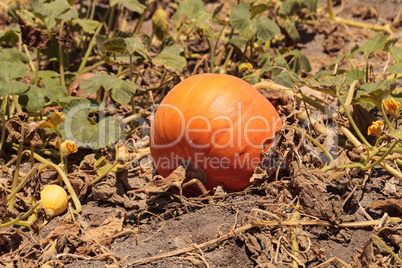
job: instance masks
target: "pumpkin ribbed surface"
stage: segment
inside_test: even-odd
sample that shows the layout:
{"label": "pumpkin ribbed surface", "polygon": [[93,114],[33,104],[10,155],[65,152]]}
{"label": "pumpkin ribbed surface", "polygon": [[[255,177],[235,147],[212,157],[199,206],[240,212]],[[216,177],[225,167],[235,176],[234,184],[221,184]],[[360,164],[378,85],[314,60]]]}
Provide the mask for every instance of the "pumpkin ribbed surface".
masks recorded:
{"label": "pumpkin ribbed surface", "polygon": [[[225,188],[231,190],[241,190],[250,185],[249,181],[254,169],[261,159],[261,151],[262,143],[268,138],[274,137],[275,133],[282,125],[280,118],[273,105],[252,86],[246,82],[234,76],[214,74],[201,74],[187,78],[173,88],[166,96],[154,115],[151,126],[151,155],[158,171],[163,176],[168,176],[180,163],[181,159],[191,161],[203,169],[208,178],[204,184],[207,189],[211,189],[219,184],[224,184]],[[272,144],[273,138],[265,143],[265,149]]]}

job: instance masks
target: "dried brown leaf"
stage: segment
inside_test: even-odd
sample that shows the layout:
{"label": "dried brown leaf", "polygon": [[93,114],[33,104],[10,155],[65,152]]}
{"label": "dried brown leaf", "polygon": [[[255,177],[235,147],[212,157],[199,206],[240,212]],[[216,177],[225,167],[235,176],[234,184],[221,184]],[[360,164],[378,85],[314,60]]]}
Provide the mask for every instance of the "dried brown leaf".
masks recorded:
{"label": "dried brown leaf", "polygon": [[[28,113],[16,113],[11,119],[6,122],[6,127],[9,133],[8,137],[7,138],[7,142],[16,142],[20,143],[24,141],[24,135],[21,135],[22,129],[23,124],[24,126],[24,130],[28,129],[27,128]],[[24,131],[25,135],[26,131]]]}
{"label": "dried brown leaf", "polygon": [[94,166],[95,158],[95,154],[91,154],[85,156],[81,162],[79,167],[72,173],[68,174],[68,178],[70,181],[75,191],[79,198],[84,198],[87,193],[90,182],[98,177],[98,173],[96,167]]}
{"label": "dried brown leaf", "polygon": [[294,178],[293,185],[299,192],[299,197],[301,208],[304,213],[317,217],[324,220],[327,220],[335,224],[342,222],[343,210],[342,201],[339,195],[333,194],[327,191],[328,183],[327,185],[325,175],[319,170],[313,170],[302,167],[301,168]]}
{"label": "dried brown leaf", "polygon": [[40,242],[41,246],[44,247],[51,243],[63,234],[67,232],[68,232],[74,235],[78,235],[81,227],[79,223],[78,222],[74,222],[67,220],[63,220],[44,240],[43,238]]}
{"label": "dried brown leaf", "polygon": [[64,47],[68,48],[72,48],[74,44],[74,39],[71,33],[70,28],[68,23],[64,23],[63,25],[63,29],[62,34],[60,37],[60,32],[57,33],[59,39],[59,43],[61,43]]}
{"label": "dried brown leaf", "polygon": [[40,29],[33,26],[29,25],[18,15],[18,22],[20,26],[21,30],[21,35],[22,42],[28,46],[29,48],[33,48],[34,47],[40,49],[44,49],[48,48],[51,44],[51,40],[47,31],[43,30]]}
{"label": "dried brown leaf", "polygon": [[186,178],[186,172],[183,166],[180,166],[173,171],[170,175],[165,178],[159,175],[155,176],[153,180],[149,183],[148,183],[144,189],[145,194],[159,194],[167,192],[167,191],[173,187],[178,188],[180,188],[183,182]]}
{"label": "dried brown leaf", "polygon": [[139,206],[138,202],[131,200],[126,194],[126,190],[124,189],[124,185],[122,176],[127,176],[126,172],[113,173],[115,172],[109,172],[106,177],[107,178],[100,181],[93,185],[92,190],[92,197],[93,199],[115,204],[122,205],[126,208],[131,209],[140,207]]}
{"label": "dried brown leaf", "polygon": [[18,249],[22,242],[23,242],[23,238],[21,234],[17,232],[16,232],[14,228],[11,228],[4,231],[0,232],[0,257],[4,254],[12,252]]}
{"label": "dried brown leaf", "polygon": [[110,238],[119,233],[123,231],[123,222],[124,218],[120,218],[110,217],[104,221],[100,226],[93,228],[85,230],[85,231],[82,237],[85,240],[89,241],[94,240],[99,242],[100,240],[104,240]]}
{"label": "dried brown leaf", "polygon": [[402,214],[402,199],[398,199],[390,198],[392,199],[380,200],[375,201],[371,204],[370,209],[376,210],[387,211],[392,210],[396,210],[399,215]]}

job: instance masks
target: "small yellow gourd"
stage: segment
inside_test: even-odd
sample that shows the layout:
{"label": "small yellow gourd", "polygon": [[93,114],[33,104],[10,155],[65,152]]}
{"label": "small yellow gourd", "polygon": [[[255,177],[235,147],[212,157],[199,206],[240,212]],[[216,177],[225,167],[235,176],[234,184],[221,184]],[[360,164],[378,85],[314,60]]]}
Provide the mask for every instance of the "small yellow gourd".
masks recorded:
{"label": "small yellow gourd", "polygon": [[44,187],[44,188],[41,192],[41,198],[43,206],[48,211],[51,216],[55,216],[60,214],[65,211],[67,207],[67,203],[68,199],[66,191],[61,187],[57,185],[48,185]]}

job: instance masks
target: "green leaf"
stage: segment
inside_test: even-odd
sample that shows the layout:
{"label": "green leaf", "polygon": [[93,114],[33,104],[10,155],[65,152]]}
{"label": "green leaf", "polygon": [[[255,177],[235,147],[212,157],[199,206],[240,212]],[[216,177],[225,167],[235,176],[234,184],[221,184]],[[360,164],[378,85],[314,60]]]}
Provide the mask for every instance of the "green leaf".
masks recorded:
{"label": "green leaf", "polygon": [[69,21],[73,18],[78,17],[78,13],[76,9],[70,6],[66,0],[56,0],[49,3],[44,3],[37,1],[32,1],[30,4],[33,13],[44,22],[48,30],[50,30],[56,26],[56,20],[60,20]]}
{"label": "green leaf", "polygon": [[136,91],[136,84],[130,81],[126,81],[120,80],[120,82],[116,84],[113,88],[111,92],[112,94],[112,98],[117,102],[121,104],[128,104],[134,95]]}
{"label": "green leaf", "polygon": [[134,82],[130,81],[124,81],[119,78],[110,75],[102,74],[95,74],[95,75],[87,79],[81,81],[80,86],[84,93],[89,96],[97,92],[97,91],[101,86],[107,91],[112,90],[112,96],[113,100],[121,104],[126,104],[130,101],[136,90],[136,86]]}
{"label": "green leaf", "polygon": [[293,88],[294,84],[294,82],[293,80],[298,81],[297,78],[297,74],[290,72],[292,76],[291,78],[290,76],[289,73],[285,71],[282,71],[282,72],[274,76],[273,81],[278,84],[281,85],[291,88]]}
{"label": "green leaf", "polygon": [[402,139],[402,129],[397,129],[390,131],[390,134],[398,139]]}
{"label": "green leaf", "polygon": [[212,31],[211,27],[212,23],[212,16],[206,9],[202,0],[183,0],[179,5],[175,13],[172,17],[176,24],[178,26],[186,23],[187,28],[188,32],[192,32],[193,30],[197,30],[197,32],[202,38],[206,36],[210,37],[212,35]]}
{"label": "green leaf", "polygon": [[281,13],[285,15],[291,15],[303,8],[307,8],[311,11],[309,12],[316,12],[317,2],[316,0],[285,0],[283,3],[282,7],[280,10]]}
{"label": "green leaf", "polygon": [[400,63],[396,63],[389,67],[388,70],[391,73],[398,74],[402,73],[402,62],[398,62]]}
{"label": "green leaf", "polygon": [[208,13],[208,12],[205,7],[203,2],[200,0],[183,0],[179,5],[176,11],[172,17],[172,19],[176,21],[180,21],[184,18],[186,18],[190,20],[194,20],[202,17],[206,14]]}
{"label": "green leaf", "polygon": [[253,36],[253,30],[251,16],[251,9],[249,5],[245,3],[241,3],[233,8],[232,9],[229,15],[230,21],[231,24],[234,29],[240,32],[240,37],[242,37],[248,40],[249,39]]}
{"label": "green leaf", "polygon": [[214,9],[212,16],[212,18],[215,18],[221,11],[224,5],[224,3],[221,4]]}
{"label": "green leaf", "polygon": [[14,45],[19,42],[19,37],[17,33],[18,30],[18,32],[20,31],[19,24],[12,29],[7,30],[0,33],[0,44],[4,42],[5,43],[9,45]]}
{"label": "green leaf", "polygon": [[366,57],[366,59],[368,59],[372,52],[379,51],[383,49],[387,41],[387,37],[385,36],[380,32],[373,37],[373,38],[369,40],[364,44],[360,47],[360,51],[362,51]]}
{"label": "green leaf", "polygon": [[27,92],[19,97],[19,103],[20,103],[25,106],[28,111],[33,112],[41,110],[44,106],[45,105],[45,101],[43,91],[43,89],[36,86],[31,86]]}
{"label": "green leaf", "polygon": [[83,30],[85,32],[90,34],[94,34],[97,27],[98,27],[99,23],[99,22],[95,20],[85,19],[81,19],[77,18],[72,20],[73,25],[75,24],[80,26]]}
{"label": "green leaf", "polygon": [[263,12],[268,10],[273,7],[273,5],[267,2],[266,2],[258,4],[259,3],[253,3],[253,5],[251,7],[251,18],[255,18],[255,17]]}
{"label": "green leaf", "polygon": [[284,29],[287,32],[288,36],[292,39],[293,43],[293,44],[297,44],[300,40],[300,36],[298,31],[293,21],[288,17],[280,17],[279,23]]}
{"label": "green leaf", "polygon": [[130,10],[138,13],[141,14],[143,13],[146,7],[146,6],[141,3],[137,0],[111,0],[110,2],[110,6],[113,6],[119,3],[123,5],[125,7]]}
{"label": "green leaf", "polygon": [[390,48],[391,55],[393,56],[394,60],[398,63],[402,62],[402,47],[392,47],[394,48]]}
{"label": "green leaf", "polygon": [[369,92],[368,92],[361,94],[354,99],[355,102],[358,102],[365,101],[373,103],[378,109],[381,109],[381,104],[382,100],[388,96],[390,92],[390,90],[389,89],[381,88],[377,88],[373,90],[372,90]]}
{"label": "green leaf", "polygon": [[[119,123],[112,116],[104,117],[102,107],[96,106],[91,106],[91,102],[87,99],[81,99],[74,99],[66,105],[63,111],[66,116],[66,120],[59,126],[60,132],[63,138],[73,141],[77,147],[88,147],[94,149],[99,149],[117,141],[120,137],[121,132]],[[90,110],[99,110],[100,114],[99,117],[100,119],[98,123],[90,121],[88,117]]]}
{"label": "green leaf", "polygon": [[66,97],[67,97],[67,87],[63,86],[54,86],[47,88],[43,89],[43,94],[52,101],[58,102]]}
{"label": "green leaf", "polygon": [[118,37],[116,38],[107,39],[107,40],[103,42],[103,46],[104,48],[107,52],[118,53],[123,53],[126,49],[126,43],[124,39],[125,38]]}
{"label": "green leaf", "polygon": [[312,77],[304,78],[301,82],[302,84],[307,86],[315,90],[333,95],[335,95],[337,90],[340,90],[346,78],[346,76],[342,75],[328,75],[319,79],[313,78]]}
{"label": "green leaf", "polygon": [[0,67],[0,97],[3,97],[7,95],[19,95],[25,92],[29,88],[23,83],[18,81],[14,81],[15,79],[27,76],[30,72],[29,68],[25,66],[25,65],[21,63],[16,63],[10,62],[4,61],[6,62],[1,62]]}
{"label": "green leaf", "polygon": [[164,48],[157,56],[152,59],[152,61],[155,65],[159,66],[163,66],[168,69],[174,71],[179,70],[177,71],[181,71],[186,65],[186,59],[180,55],[181,51],[182,48],[178,45],[172,45],[174,46],[170,46],[164,47]]}
{"label": "green leaf", "polygon": [[15,48],[9,49],[1,49],[0,47],[0,61],[5,61],[17,63],[21,63],[25,64],[29,62],[29,58],[26,54],[19,51]]}
{"label": "green leaf", "polygon": [[350,84],[355,80],[359,80],[364,78],[366,74],[365,71],[364,71],[360,69],[353,69],[349,71],[346,71],[347,77],[345,84]]}
{"label": "green leaf", "polygon": [[290,55],[290,59],[287,59],[290,69],[295,73],[300,73],[302,69],[306,71],[306,72],[310,72],[311,70],[311,66],[306,55],[298,50],[299,49],[293,49],[295,50],[291,50],[287,55],[288,58]]}
{"label": "green leaf", "polygon": [[264,42],[270,41],[275,35],[280,34],[280,29],[275,22],[265,17],[263,17],[259,23],[257,25],[256,38]]}
{"label": "green leaf", "polygon": [[269,71],[272,66],[272,56],[270,52],[269,51],[259,54],[258,59],[258,64],[261,68],[261,75],[262,75],[268,71]]}
{"label": "green leaf", "polygon": [[[381,104],[382,100],[386,98],[389,94],[391,92],[396,88],[396,80],[387,80],[383,82],[369,83],[364,84],[359,88],[358,88],[354,102],[360,102],[358,103],[364,102],[373,104],[379,109],[381,109]],[[397,94],[392,96],[396,99],[395,100],[399,101]]]}
{"label": "green leaf", "polygon": [[56,86],[60,85],[60,75],[58,72],[47,70],[40,70],[39,72],[38,70],[38,75],[42,80],[43,83],[48,86]]}
{"label": "green leaf", "polygon": [[138,53],[141,56],[145,59],[149,59],[150,58],[147,51],[145,47],[139,38],[135,37],[127,37],[129,38],[125,38],[124,40],[126,44],[126,48],[130,54]]}
{"label": "green leaf", "polygon": [[107,91],[111,90],[116,82],[120,81],[122,80],[118,78],[110,75],[102,74],[97,73],[93,76],[87,79],[82,80],[80,84],[80,86],[84,93],[88,96],[90,96],[96,93],[100,87],[102,87]]}

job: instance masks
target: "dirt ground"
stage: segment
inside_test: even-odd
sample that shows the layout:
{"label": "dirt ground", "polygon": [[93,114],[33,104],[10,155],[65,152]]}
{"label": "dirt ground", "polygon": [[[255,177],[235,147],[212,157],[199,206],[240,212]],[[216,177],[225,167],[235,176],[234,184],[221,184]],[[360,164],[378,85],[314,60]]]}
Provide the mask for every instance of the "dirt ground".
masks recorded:
{"label": "dirt ground", "polygon": [[[58,227],[57,232],[66,234],[56,244],[66,254],[59,256],[60,266],[63,262],[66,268],[85,267],[232,267],[291,267],[292,255],[283,248],[278,249],[277,244],[290,245],[293,231],[297,234],[300,253],[303,257],[305,267],[313,267],[334,257],[357,266],[367,252],[367,246],[373,231],[373,226],[361,227],[344,227],[340,224],[368,221],[368,216],[375,220],[380,219],[386,211],[390,217],[401,216],[402,181],[376,167],[370,174],[353,170],[323,174],[316,169],[311,171],[292,162],[279,172],[279,177],[263,181],[241,192],[217,194],[212,200],[180,197],[175,191],[149,196],[131,191],[146,184],[153,172],[148,159],[142,159],[144,169],[133,168],[127,173],[108,176],[105,183],[114,183],[116,191],[112,197],[102,194],[101,183],[84,203],[81,215],[74,215],[82,226],[78,226],[63,221],[65,215],[55,217],[37,234],[31,237],[24,237],[23,243],[29,240],[39,242],[29,250],[24,249],[25,255],[29,252],[36,258],[45,257],[38,253],[50,243],[42,243]],[[375,34],[369,31],[340,25],[335,28],[330,43],[328,34],[317,28],[329,26],[315,25],[302,30],[300,50],[307,55],[312,66],[311,74],[328,69],[329,64],[340,54],[350,51],[356,42],[363,42]],[[348,0],[339,15],[348,19],[363,20],[351,14],[357,5],[374,6],[378,12],[378,19],[365,19],[367,23],[380,24],[391,20],[396,16],[402,0],[368,1]],[[298,200],[304,206],[302,214],[330,222],[333,226],[308,225],[282,228],[271,223],[279,216],[289,221]],[[99,235],[108,232],[116,236],[105,240],[99,239],[93,245],[78,235],[92,229]],[[244,231],[238,229],[254,222],[251,216],[256,209],[270,212],[259,214],[259,219],[264,220]],[[388,260],[384,251],[370,249],[379,267]],[[385,63],[382,55],[375,55],[372,63],[380,73]],[[395,204],[371,208],[376,200],[395,200]],[[339,262],[335,261],[322,267],[343,267]],[[54,175],[50,172],[42,181],[51,181]],[[170,253],[174,255],[152,260],[156,256]],[[88,257],[83,257],[76,253],[78,248]],[[402,249],[393,246],[394,253]],[[391,261],[392,267],[401,267]],[[149,257],[150,261],[139,262]],[[336,5],[335,12],[342,6]],[[357,64],[364,65],[364,59]],[[336,44],[341,39],[342,45]],[[122,190],[130,188],[129,192]],[[183,253],[176,252],[183,249]]]}

